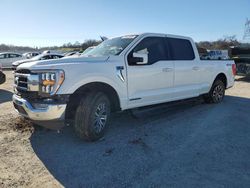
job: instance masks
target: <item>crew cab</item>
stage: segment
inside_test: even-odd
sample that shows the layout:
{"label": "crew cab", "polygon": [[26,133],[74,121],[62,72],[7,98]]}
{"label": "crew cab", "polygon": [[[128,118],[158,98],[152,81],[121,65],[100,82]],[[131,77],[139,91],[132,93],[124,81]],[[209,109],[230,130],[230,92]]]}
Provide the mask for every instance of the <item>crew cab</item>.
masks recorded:
{"label": "crew cab", "polygon": [[234,76],[236,72],[234,61],[228,60],[224,61],[200,60],[198,52],[192,38],[165,34],[147,33],[135,35],[127,35],[106,40],[83,56],[77,58],[73,58],[32,62],[23,64],[17,67],[15,74],[15,85],[13,99],[14,105],[17,111],[23,116],[32,120],[38,124],[51,127],[64,123],[72,124],[76,132],[81,138],[93,141],[102,137],[109,121],[111,112],[126,110],[146,106],[202,96],[207,103],[220,103],[223,99],[225,93],[225,89],[232,87],[234,83]]}

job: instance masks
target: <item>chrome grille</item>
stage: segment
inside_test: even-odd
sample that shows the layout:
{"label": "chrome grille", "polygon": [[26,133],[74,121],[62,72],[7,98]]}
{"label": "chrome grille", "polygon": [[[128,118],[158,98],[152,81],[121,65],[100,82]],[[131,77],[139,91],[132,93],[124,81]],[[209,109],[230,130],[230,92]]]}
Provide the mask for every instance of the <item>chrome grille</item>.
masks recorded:
{"label": "chrome grille", "polygon": [[29,74],[21,74],[17,73],[15,74],[14,85],[15,85],[17,90],[20,91],[27,91],[28,89],[28,78]]}
{"label": "chrome grille", "polygon": [[30,74],[32,72],[30,70],[26,69],[20,69],[16,71],[16,73],[25,74]]}
{"label": "chrome grille", "polygon": [[[39,91],[39,76],[36,74],[32,74],[29,72],[28,74],[28,71],[20,71],[19,69],[19,71],[15,73],[14,80],[14,90],[17,90],[17,92],[35,91]],[[24,73],[19,73],[22,72]]]}

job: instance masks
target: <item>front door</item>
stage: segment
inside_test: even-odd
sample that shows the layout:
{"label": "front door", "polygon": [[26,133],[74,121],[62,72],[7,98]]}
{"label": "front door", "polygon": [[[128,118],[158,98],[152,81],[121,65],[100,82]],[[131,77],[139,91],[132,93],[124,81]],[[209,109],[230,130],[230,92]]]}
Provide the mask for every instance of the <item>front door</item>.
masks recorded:
{"label": "front door", "polygon": [[[173,86],[174,70],[174,66],[173,61],[168,60],[168,56],[167,47],[164,41],[166,38],[160,36],[158,37],[147,37],[141,40],[131,51],[128,55],[127,59],[128,63],[127,70],[128,85],[129,107],[137,107],[141,106],[154,104],[168,101],[172,96],[170,91]],[[140,54],[147,54],[147,64],[141,64],[134,62],[130,60],[134,53]]]}

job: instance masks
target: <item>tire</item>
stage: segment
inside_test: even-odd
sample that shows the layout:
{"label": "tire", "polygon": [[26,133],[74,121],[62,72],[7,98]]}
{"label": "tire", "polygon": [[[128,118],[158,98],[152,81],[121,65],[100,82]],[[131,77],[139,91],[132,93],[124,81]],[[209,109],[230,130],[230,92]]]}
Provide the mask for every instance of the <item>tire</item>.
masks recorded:
{"label": "tire", "polygon": [[92,92],[85,95],[84,95],[80,101],[80,103],[76,110],[74,128],[77,135],[81,138],[88,141],[95,141],[99,139],[104,135],[105,129],[110,117],[110,102],[108,98],[104,93],[98,92]]}
{"label": "tire", "polygon": [[6,81],[6,77],[5,74],[0,71],[0,85],[4,83]]}
{"label": "tire", "polygon": [[223,81],[219,80],[215,80],[215,81],[212,86],[210,91],[206,96],[205,94],[204,99],[206,103],[218,103],[222,102],[223,99],[225,94],[225,83],[224,85]]}

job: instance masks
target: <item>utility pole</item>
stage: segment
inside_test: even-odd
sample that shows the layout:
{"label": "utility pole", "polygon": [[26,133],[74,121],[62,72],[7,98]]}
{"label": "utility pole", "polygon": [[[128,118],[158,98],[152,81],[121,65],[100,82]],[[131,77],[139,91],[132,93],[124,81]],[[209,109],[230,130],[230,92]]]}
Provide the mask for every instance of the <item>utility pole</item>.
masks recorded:
{"label": "utility pole", "polygon": [[246,20],[244,33],[243,38],[244,41],[250,41],[250,20],[247,18]]}

